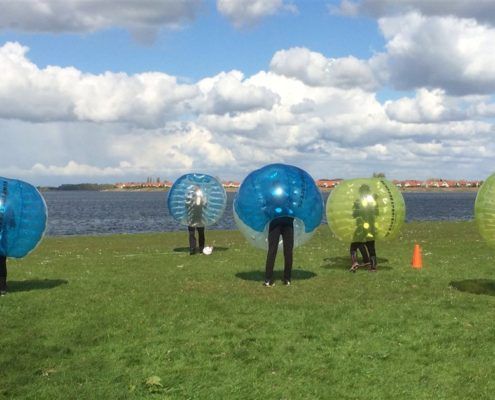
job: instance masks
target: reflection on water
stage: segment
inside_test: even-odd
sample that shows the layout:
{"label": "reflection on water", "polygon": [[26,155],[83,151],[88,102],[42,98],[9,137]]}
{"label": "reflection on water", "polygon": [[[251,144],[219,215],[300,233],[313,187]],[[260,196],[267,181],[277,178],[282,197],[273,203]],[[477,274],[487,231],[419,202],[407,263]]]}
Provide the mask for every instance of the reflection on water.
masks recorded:
{"label": "reflection on water", "polygon": [[[167,208],[167,192],[100,192],[78,191],[43,192],[47,204],[49,217],[47,231],[47,235],[78,235],[172,231],[185,230],[169,214]],[[473,218],[474,203],[476,196],[475,192],[451,193],[403,193],[406,205],[406,220],[467,220]],[[227,230],[236,228],[232,212],[232,204],[235,193],[228,193],[226,212],[220,221],[208,229],[218,229]],[[323,193],[325,203],[329,193]],[[326,223],[325,216],[322,223]]]}

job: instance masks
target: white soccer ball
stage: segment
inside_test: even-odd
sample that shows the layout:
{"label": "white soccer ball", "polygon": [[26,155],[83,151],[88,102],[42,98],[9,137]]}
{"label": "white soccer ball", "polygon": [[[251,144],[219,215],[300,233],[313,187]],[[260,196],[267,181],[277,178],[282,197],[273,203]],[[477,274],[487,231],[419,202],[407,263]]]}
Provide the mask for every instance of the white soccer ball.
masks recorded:
{"label": "white soccer ball", "polygon": [[205,247],[204,246],[203,253],[203,254],[208,255],[210,255],[212,253],[213,249],[213,247],[207,247],[209,246]]}

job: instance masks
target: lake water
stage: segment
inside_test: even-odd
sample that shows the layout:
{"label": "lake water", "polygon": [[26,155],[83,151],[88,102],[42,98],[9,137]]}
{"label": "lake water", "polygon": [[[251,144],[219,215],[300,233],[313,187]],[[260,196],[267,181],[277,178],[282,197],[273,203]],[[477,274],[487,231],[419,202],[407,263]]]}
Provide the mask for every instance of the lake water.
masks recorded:
{"label": "lake water", "polygon": [[[43,193],[48,209],[49,216],[48,220],[47,235],[53,236],[66,235],[82,235],[124,233],[155,232],[184,230],[185,228],[174,221],[168,212],[166,204],[167,192],[126,192],[56,191]],[[473,218],[474,203],[476,196],[476,192],[419,193],[403,193],[406,204],[406,221],[423,220],[468,220]],[[232,212],[232,204],[235,193],[228,193],[228,202],[226,211],[219,223],[209,228],[227,230],[236,229]],[[325,203],[329,193],[322,193]]]}

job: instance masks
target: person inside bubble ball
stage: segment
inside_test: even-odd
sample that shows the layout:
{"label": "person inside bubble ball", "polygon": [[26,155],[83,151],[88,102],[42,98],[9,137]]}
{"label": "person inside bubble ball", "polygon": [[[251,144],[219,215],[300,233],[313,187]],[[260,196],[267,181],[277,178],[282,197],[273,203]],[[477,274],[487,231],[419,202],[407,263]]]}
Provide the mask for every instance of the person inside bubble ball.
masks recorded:
{"label": "person inside bubble ball", "polygon": [[[6,251],[8,247],[7,240],[7,229],[15,229],[16,225],[14,214],[10,208],[6,209],[2,207],[0,210],[0,249]],[[3,255],[0,255],[0,296],[6,295],[7,291],[7,257]]]}
{"label": "person inside bubble ball", "polygon": [[274,266],[280,238],[281,236],[283,241],[284,263],[284,271],[283,284],[289,286],[291,283],[291,276],[293,260],[294,236],[294,229],[293,224],[294,218],[290,217],[280,217],[274,219],[270,222],[268,236],[268,249],[266,262],[264,286],[269,287],[274,287],[273,274]]}
{"label": "person inside bubble ball", "polygon": [[368,266],[371,272],[377,271],[377,262],[375,244],[376,227],[375,222],[375,217],[379,215],[377,196],[372,194],[369,185],[363,184],[359,189],[359,198],[353,203],[353,217],[356,223],[356,229],[354,233],[355,240],[351,243],[350,248],[351,266],[350,271],[355,272],[359,267],[357,252],[358,248],[361,253],[363,260],[363,266]]}
{"label": "person inside bubble ball", "polygon": [[207,204],[207,200],[203,192],[199,186],[195,186],[193,190],[189,194],[186,199],[186,203],[188,214],[188,220],[192,222],[188,225],[189,239],[189,245],[190,255],[196,254],[196,239],[195,232],[198,231],[199,252],[202,253],[205,245],[205,229],[203,221],[203,212]]}

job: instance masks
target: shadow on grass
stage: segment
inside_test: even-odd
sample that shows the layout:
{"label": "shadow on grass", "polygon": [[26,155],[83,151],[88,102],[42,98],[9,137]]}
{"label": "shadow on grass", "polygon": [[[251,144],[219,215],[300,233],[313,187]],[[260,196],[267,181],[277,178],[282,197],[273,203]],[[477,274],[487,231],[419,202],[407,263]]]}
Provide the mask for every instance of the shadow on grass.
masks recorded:
{"label": "shadow on grass", "polygon": [[486,295],[495,296],[495,280],[487,279],[466,279],[468,280],[456,281],[451,281],[450,286],[458,290],[463,292],[467,292],[475,294],[482,294]]}
{"label": "shadow on grass", "polygon": [[[172,249],[174,252],[189,253],[189,247],[180,247]],[[213,252],[218,251],[226,251],[230,248],[226,247],[220,247],[213,246]]]}
{"label": "shadow on grass", "polygon": [[[252,271],[240,272],[235,275],[237,277],[244,280],[255,281],[264,281],[264,270],[254,270]],[[299,280],[303,280],[310,279],[318,275],[313,272],[304,270],[296,269],[292,269],[291,281]],[[283,270],[278,270],[274,272],[273,280],[283,280]]]}
{"label": "shadow on grass", "polygon": [[[324,258],[323,260],[327,264],[320,266],[323,268],[328,269],[345,270],[349,270],[350,266],[350,257],[344,257],[340,256],[338,257],[332,257]],[[388,263],[388,259],[378,257],[377,260],[378,266],[378,270],[392,270],[393,268],[389,266],[384,266],[383,263]],[[367,267],[362,267],[362,269],[367,269]]]}
{"label": "shadow on grass", "polygon": [[46,279],[42,280],[36,280],[14,281],[7,281],[8,287],[8,292],[19,292],[35,290],[39,290],[50,289],[54,288],[58,286],[67,284],[68,282],[67,280],[57,279]]}

